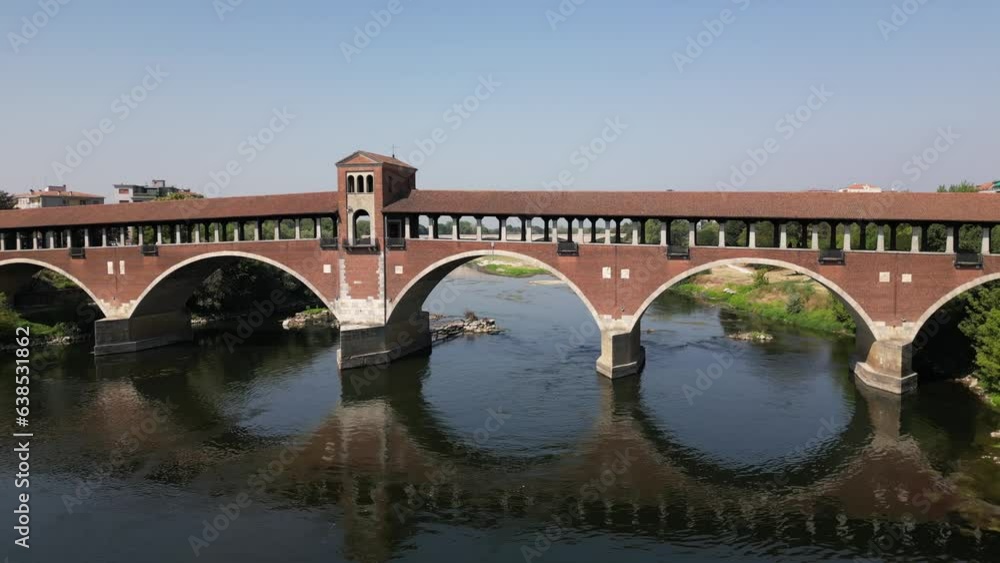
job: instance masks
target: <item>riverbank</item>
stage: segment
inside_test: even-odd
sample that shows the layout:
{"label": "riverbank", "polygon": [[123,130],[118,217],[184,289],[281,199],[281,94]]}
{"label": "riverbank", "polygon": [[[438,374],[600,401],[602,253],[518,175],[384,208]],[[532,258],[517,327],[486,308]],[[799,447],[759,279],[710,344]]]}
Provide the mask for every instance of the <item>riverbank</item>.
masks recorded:
{"label": "riverbank", "polygon": [[709,304],[768,320],[821,332],[842,335],[852,335],[855,329],[854,321],[844,305],[825,288],[808,277],[786,270],[768,270],[737,267],[715,269],[692,277],[671,289],[675,293]]}
{"label": "riverbank", "polygon": [[534,266],[524,261],[514,258],[499,256],[493,256],[486,258],[480,258],[469,263],[469,267],[482,273],[503,277],[516,278],[525,278],[546,275],[551,275],[549,271],[543,268]]}

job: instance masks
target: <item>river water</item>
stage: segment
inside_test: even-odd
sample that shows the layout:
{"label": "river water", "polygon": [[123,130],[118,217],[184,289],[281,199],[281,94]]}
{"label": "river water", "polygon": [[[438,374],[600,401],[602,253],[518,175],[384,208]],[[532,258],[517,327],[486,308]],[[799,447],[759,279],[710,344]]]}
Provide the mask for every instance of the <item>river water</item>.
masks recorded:
{"label": "river water", "polygon": [[[641,377],[611,383],[594,372],[600,339],[585,307],[569,289],[540,278],[519,281],[464,272],[447,279],[429,301],[434,312],[459,315],[468,310],[497,319],[505,334],[462,338],[436,346],[431,356],[402,361],[381,372],[337,374],[335,337],[326,332],[290,333],[262,329],[240,344],[217,331],[202,331],[195,344],[94,361],[87,346],[52,349],[33,356],[30,551],[13,546],[15,460],[8,444],[0,461],[4,473],[5,553],[10,561],[178,562],[371,561],[577,562],[640,561],[1000,561],[1000,465],[987,457],[1000,454],[989,432],[1000,428],[1000,418],[957,383],[929,383],[905,401],[860,389],[847,372],[853,341],[750,322],[673,296],[663,296],[642,319],[648,364]],[[777,337],[769,344],[737,342],[725,334],[763,327]],[[6,405],[15,402],[12,376],[0,386]],[[7,352],[2,369],[13,375],[13,358]]]}

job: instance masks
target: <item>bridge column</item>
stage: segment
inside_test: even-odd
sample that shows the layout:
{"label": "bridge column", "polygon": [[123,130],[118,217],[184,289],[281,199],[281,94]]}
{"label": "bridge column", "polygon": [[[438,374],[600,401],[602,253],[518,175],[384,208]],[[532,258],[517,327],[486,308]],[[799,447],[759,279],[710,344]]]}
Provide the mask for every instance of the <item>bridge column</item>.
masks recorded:
{"label": "bridge column", "polygon": [[[84,232],[84,247],[88,249],[91,245],[90,240],[90,229],[85,227]],[[15,235],[18,243],[18,249],[20,249],[20,238]]]}
{"label": "bridge column", "polygon": [[[55,248],[55,238],[54,231],[48,231],[48,248],[50,249]],[[987,250],[984,254],[988,253],[988,240],[989,242],[988,234],[987,230],[987,235],[986,242]]]}
{"label": "bridge column", "polygon": [[[843,251],[848,252],[852,250],[852,241],[851,224],[845,224],[844,228]],[[835,231],[831,237],[835,245]]]}
{"label": "bridge column", "polygon": [[623,330],[619,327],[601,327],[601,354],[596,363],[596,370],[602,375],[611,379],[615,379],[639,374],[645,366],[645,351],[641,343],[641,338],[640,322],[637,322],[634,328],[630,331]]}
{"label": "bridge column", "polygon": [[190,315],[186,310],[182,310],[123,319],[102,319],[95,322],[95,345],[94,352],[96,356],[129,353],[161,347],[180,342],[192,341],[193,337]]}
{"label": "bridge column", "polygon": [[756,239],[756,228],[757,224],[754,222],[748,222],[748,248],[753,249],[757,248]]}
{"label": "bridge column", "polygon": [[787,249],[788,243],[787,224],[783,223],[779,225],[779,249]]}
{"label": "bridge column", "polygon": [[811,226],[811,249],[817,252],[820,248],[819,234],[819,226],[820,225],[816,224]]}
{"label": "bridge column", "polygon": [[480,216],[475,217],[476,223],[476,241],[483,241],[483,229],[482,222],[483,218]]}
{"label": "bridge column", "polygon": [[639,245],[641,241],[642,229],[643,222],[635,218],[632,222],[632,245]]}
{"label": "bridge column", "polygon": [[581,245],[586,241],[585,235],[584,218],[578,218],[578,240]]}
{"label": "bridge column", "polygon": [[697,244],[697,220],[689,220],[688,240],[689,248],[694,248]]}
{"label": "bridge column", "polygon": [[175,232],[174,244],[181,244],[183,239],[182,238],[182,232],[180,224],[175,224],[174,232]]}
{"label": "bridge column", "polygon": [[898,338],[877,338],[866,328],[859,323],[856,338],[856,357],[854,365],[854,373],[862,382],[871,387],[895,394],[903,394],[916,389],[919,378],[912,368],[912,339],[904,337]]}
{"label": "bridge column", "polygon": [[341,370],[364,368],[373,369],[386,366],[393,361],[411,355],[430,352],[432,340],[429,312],[419,311],[401,320],[375,326],[358,326],[342,325],[340,333],[340,348],[338,352],[338,365]]}
{"label": "bridge column", "polygon": [[[321,231],[322,230],[321,223],[321,218],[317,217],[313,218],[314,224],[314,237],[317,241],[322,239]],[[410,223],[409,218],[404,219],[405,237],[409,239],[410,229]],[[260,236],[259,221],[256,221],[255,240],[259,240]]]}
{"label": "bridge column", "polygon": [[462,216],[452,216],[452,239],[456,241],[460,239],[460,235],[459,224]]}
{"label": "bridge column", "polygon": [[660,246],[668,246],[669,242],[669,227],[672,221],[668,220],[662,220],[660,227]]}
{"label": "bridge column", "polygon": [[718,221],[717,223],[719,227],[719,234],[718,247],[722,248],[726,247],[725,230],[725,226],[726,222],[722,221]]}
{"label": "bridge column", "polygon": [[280,219],[276,219],[273,231],[274,236],[274,240],[279,240],[280,238],[280,225],[281,221]]}
{"label": "bridge column", "polygon": [[885,241],[885,225],[877,225],[877,239],[876,252],[884,252],[886,248]]}
{"label": "bridge column", "polygon": [[[301,219],[297,218],[295,220],[295,240],[300,240],[301,238]],[[372,233],[372,236],[374,236],[374,233]]]}
{"label": "bridge column", "polygon": [[604,244],[611,244],[612,241],[611,234],[610,220],[605,219],[605,235]]}
{"label": "bridge column", "polygon": [[991,249],[991,230],[988,226],[984,226],[982,233],[982,246],[981,253],[985,256],[990,255]]}
{"label": "bridge column", "polygon": [[955,229],[954,225],[948,225],[946,228],[946,243],[945,254],[955,254]]}
{"label": "bridge column", "polygon": [[911,243],[911,252],[916,253],[921,252],[922,248],[923,232],[923,226],[914,225],[912,226]]}

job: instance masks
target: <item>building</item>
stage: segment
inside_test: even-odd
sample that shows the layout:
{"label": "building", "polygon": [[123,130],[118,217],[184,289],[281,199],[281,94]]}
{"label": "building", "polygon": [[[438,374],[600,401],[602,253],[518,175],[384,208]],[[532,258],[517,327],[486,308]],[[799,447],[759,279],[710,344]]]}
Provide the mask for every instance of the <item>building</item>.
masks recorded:
{"label": "building", "polygon": [[978,192],[983,193],[1000,193],[1000,180],[992,182],[988,182],[979,186],[978,187]]}
{"label": "building", "polygon": [[142,185],[120,184],[114,186],[116,203],[134,203],[150,201],[170,195],[174,193],[190,193],[190,190],[182,189],[171,186],[167,186],[165,180],[153,180],[151,185]]}
{"label": "building", "polygon": [[18,194],[15,197],[17,201],[15,205],[15,209],[26,209],[86,205],[97,205],[104,204],[105,200],[103,196],[80,192],[67,190],[67,185],[61,186],[48,186],[39,190],[33,189],[26,193]]}
{"label": "building", "polygon": [[878,187],[867,184],[863,184],[858,183],[848,186],[837,191],[843,193],[881,193],[882,189]]}

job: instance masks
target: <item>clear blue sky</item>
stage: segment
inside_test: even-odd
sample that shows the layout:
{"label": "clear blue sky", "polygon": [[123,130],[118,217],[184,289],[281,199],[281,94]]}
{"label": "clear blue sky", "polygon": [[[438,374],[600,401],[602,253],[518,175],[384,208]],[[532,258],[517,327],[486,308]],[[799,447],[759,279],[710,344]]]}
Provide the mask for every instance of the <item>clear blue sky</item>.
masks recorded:
{"label": "clear blue sky", "polygon": [[[74,189],[110,195],[112,182],[160,179],[198,190],[234,159],[242,170],[221,195],[316,191],[334,187],[336,161],[358,148],[388,153],[394,143],[405,160],[439,127],[447,138],[420,162],[419,187],[537,189],[568,171],[575,189],[714,189],[770,138],[776,140],[767,162],[747,178],[742,189],[796,189],[843,186],[858,181],[888,186],[897,180],[916,191],[966,179],[980,183],[1000,177],[1000,94],[1000,46],[996,32],[1000,3],[994,1],[832,0],[585,1],[563,21],[551,21],[561,0],[399,0],[403,9],[348,63],[342,49],[390,0],[359,0],[348,2],[246,0],[220,18],[213,0],[71,0],[26,43],[12,38],[39,9],[38,0],[7,0],[0,5],[3,134],[0,138],[0,188],[14,191],[58,181],[52,162],[66,162],[66,146],[86,141],[82,133],[109,119],[115,130],[63,178]],[[271,123],[274,109],[285,108],[296,116],[251,163],[240,143]],[[616,118],[629,127],[584,169],[576,150],[602,134],[606,120]],[[679,70],[675,56],[727,8],[732,14],[702,53]],[[812,87],[834,93],[788,139],[778,121],[809,101]],[[115,99],[141,85],[149,66],[170,74],[125,116]],[[457,117],[444,113],[476,92],[481,78],[501,83],[456,130]],[[934,146],[940,128],[958,135],[916,179],[906,161]],[[880,28],[879,21],[891,22],[894,5],[920,5],[898,29]]]}

